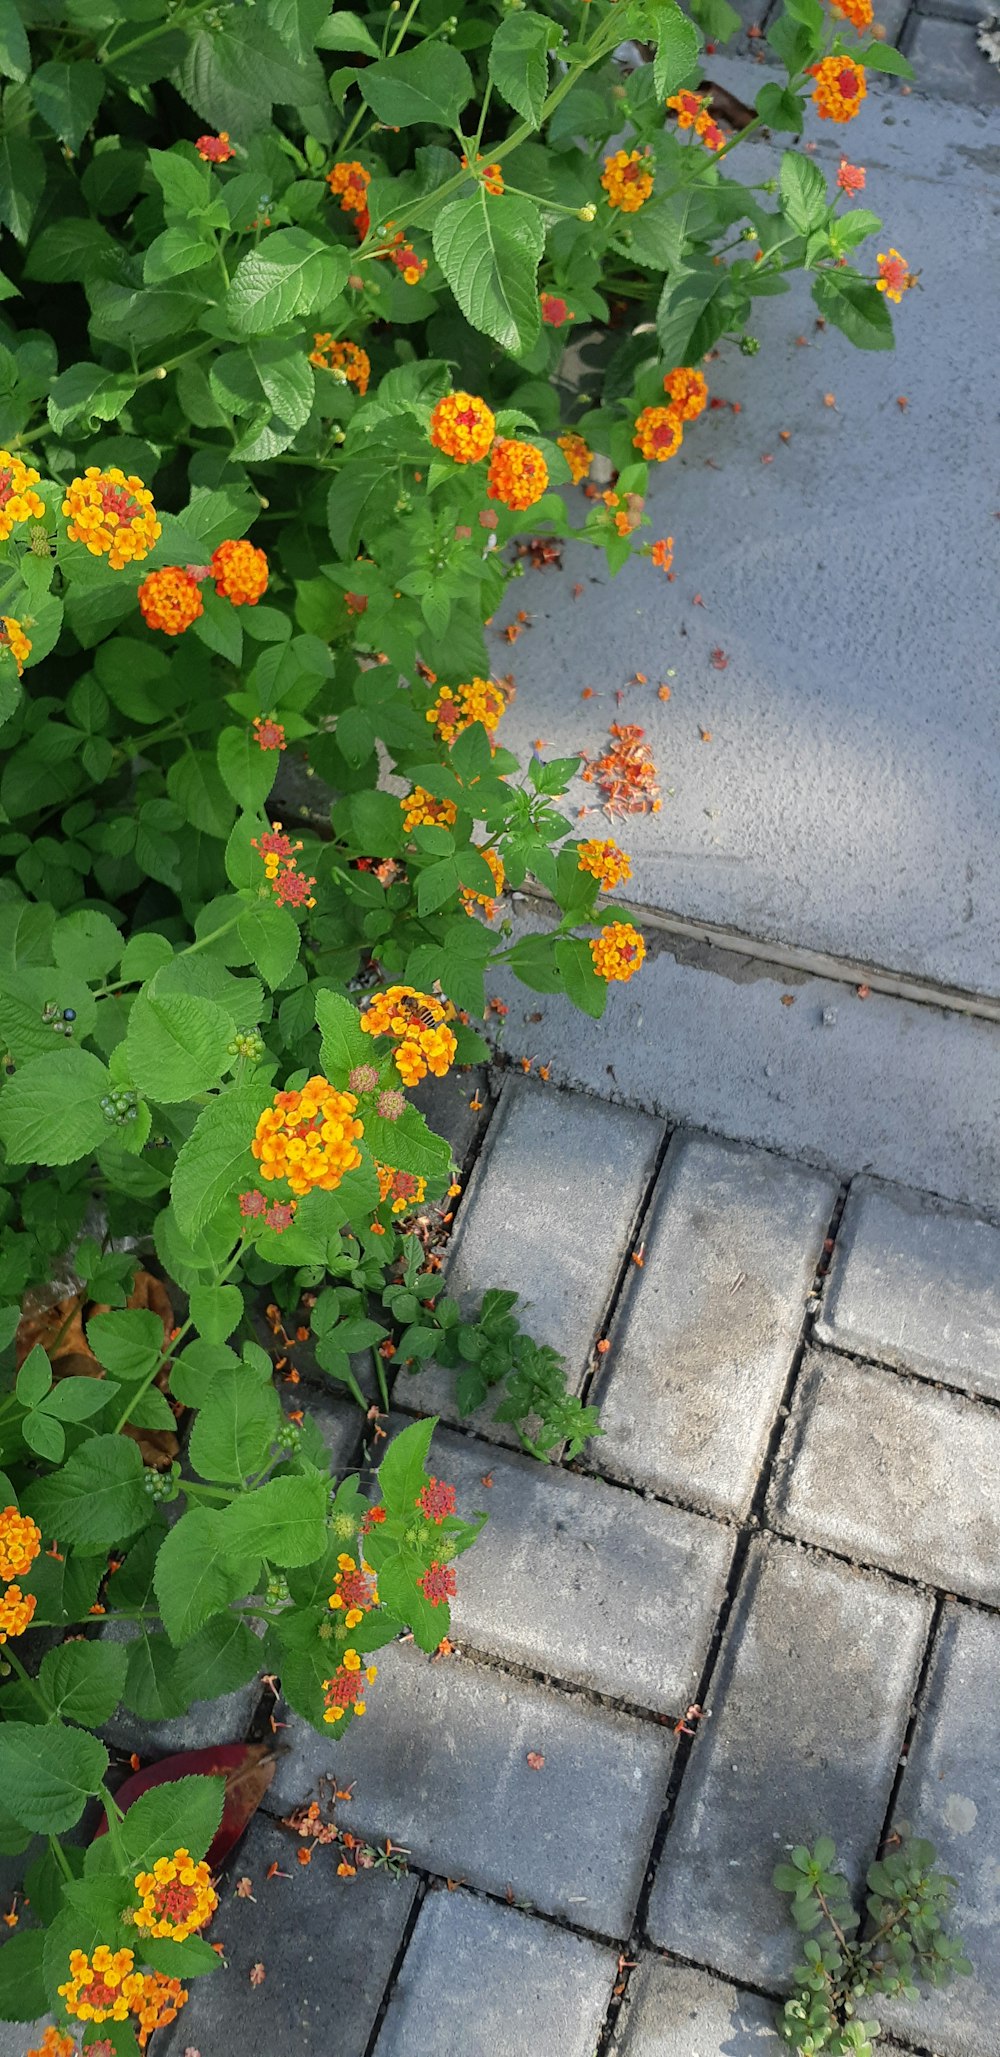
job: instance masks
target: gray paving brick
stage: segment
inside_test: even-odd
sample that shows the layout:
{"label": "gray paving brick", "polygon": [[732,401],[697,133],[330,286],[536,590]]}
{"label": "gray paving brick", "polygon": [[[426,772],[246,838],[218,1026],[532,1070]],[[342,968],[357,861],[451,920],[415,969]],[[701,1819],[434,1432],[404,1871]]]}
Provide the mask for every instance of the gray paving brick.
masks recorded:
{"label": "gray paving brick", "polygon": [[630,1979],[612,2045],[613,2057],[773,2057],[777,2047],[774,2029],[774,2005],[703,1973],[646,1955]]}
{"label": "gray paving brick", "polygon": [[948,1989],[923,1994],[918,2004],[886,2006],[883,2016],[892,2027],[942,2057],[997,2057],[1000,2052],[1000,1936],[997,1857],[1000,1846],[1000,1731],[995,1718],[1000,1689],[1000,1621],[953,1602],[945,1607],[908,1763],[901,1785],[896,1820],[934,1843],[941,1863],[958,1881],[955,1922],[973,1965],[973,1977],[959,1979]]}
{"label": "gray paving brick", "polygon": [[985,0],[917,0],[917,13],[966,23],[977,24],[986,11]]}
{"label": "gray paving brick", "polygon": [[640,1499],[638,1495],[525,1458],[499,1453],[475,1439],[438,1431],[433,1446],[435,1468],[457,1487],[462,1510],[486,1509],[490,1518],[475,1549],[462,1559],[458,1597],[452,1611],[453,1632],[460,1641],[655,1711],[677,1714],[693,1698],[723,1595],[736,1533],[705,1518]]}
{"label": "gray paving brick", "polygon": [[[554,1346],[565,1356],[570,1387],[577,1391],[588,1368],[596,1335],[662,1139],[663,1125],[650,1117],[579,1094],[564,1094],[525,1079],[507,1081],[463,1201],[447,1264],[448,1289],[470,1307],[491,1287],[515,1288],[522,1297],[519,1316],[534,1340]],[[455,1374],[432,1367],[414,1376],[400,1375],[393,1400],[411,1412],[434,1412],[456,1421]],[[482,1434],[507,1443],[517,1440],[510,1429],[491,1422],[494,1403],[487,1402],[472,1418]]]}
{"label": "gray paving brick", "polygon": [[414,1090],[412,1098],[433,1130],[446,1138],[451,1146],[456,1163],[460,1166],[467,1160],[482,1130],[490,1119],[491,1095],[488,1071],[484,1065],[451,1073],[441,1080],[428,1073]]}
{"label": "gray paving brick", "polygon": [[744,1582],[712,1686],[654,1883],[647,1924],[654,1943],[755,1985],[775,1986],[786,1978],[799,1947],[771,1881],[774,1864],[795,1844],[825,1832],[835,1837],[845,1870],[857,1882],[873,1852],[883,1821],[930,1614],[930,1605],[914,1592],[780,1543],[759,1539],[751,1547]]}
{"label": "gray paving brick", "polygon": [[[255,2051],[283,2057],[322,2052],[324,2057],[363,2057],[417,1889],[413,1878],[392,1879],[371,1871],[346,1881],[336,1878],[337,1849],[317,1847],[307,1868],[295,1862],[296,1839],[264,1815],[257,1814],[220,1890],[221,1906],[211,1928],[211,1940],[225,1943],[226,1969],[189,1982],[190,1999],[175,2023],[157,2038],[161,2057],[179,2057],[192,2046],[208,2057],[241,2057]],[[240,1876],[251,1878],[253,1898],[237,1898],[233,1887]],[[256,1963],[265,1965],[264,1983],[252,1987],[249,1974]],[[266,1878],[272,1861],[289,1877]]]}
{"label": "gray paving brick", "polygon": [[968,23],[919,16],[907,30],[906,53],[914,67],[918,89],[944,94],[983,108],[1000,107],[1000,73],[977,48],[975,29]]}
{"label": "gray paving brick", "polygon": [[817,1352],[807,1361],[783,1440],[769,1500],[769,1513],[774,1526],[856,1558],[992,1604],[1000,1605],[1000,1410],[904,1377],[895,1372],[858,1365],[833,1353]]}
{"label": "gray paving brick", "polygon": [[875,0],[875,16],[874,27],[882,32],[878,39],[890,44],[896,44],[909,11],[909,0]]}
{"label": "gray paving brick", "polygon": [[750,1147],[683,1134],[673,1139],[656,1192],[645,1238],[644,1267],[632,1270],[612,1334],[610,1353],[598,1393],[604,1437],[591,1450],[598,1467],[719,1513],[746,1513],[790,1366],[836,1192],[833,1181]]}
{"label": "gray paving brick", "polygon": [[526,2057],[529,2052],[558,2051],[560,2057],[592,2057],[616,1976],[617,1957],[614,1951],[515,1910],[475,1898],[468,1892],[437,1890],[424,1901],[375,2046],[374,2057],[471,2057]]}
{"label": "gray paving brick", "polygon": [[[294,1749],[281,1763],[266,1805],[281,1814],[312,1793],[322,1772],[335,1770],[339,1786],[354,1785],[354,1799],[342,1809],[344,1825],[376,1841],[388,1835],[409,1849],[420,1867],[502,1895],[511,1887],[515,1898],[605,1935],[627,1936],[664,1797],[673,1745],[669,1732],[454,1658],[432,1663],[410,1647],[397,1645],[382,1654],[378,1683],[369,1697],[369,1713],[336,1744],[294,1719],[285,1735]],[[535,1771],[526,1763],[528,1752],[544,1755],[544,1768]]]}
{"label": "gray paving brick", "polygon": [[840,1348],[930,1376],[946,1383],[1000,1399],[1000,1230],[966,1212],[942,1208],[924,1195],[858,1178],[849,1194],[816,1327],[817,1337]]}

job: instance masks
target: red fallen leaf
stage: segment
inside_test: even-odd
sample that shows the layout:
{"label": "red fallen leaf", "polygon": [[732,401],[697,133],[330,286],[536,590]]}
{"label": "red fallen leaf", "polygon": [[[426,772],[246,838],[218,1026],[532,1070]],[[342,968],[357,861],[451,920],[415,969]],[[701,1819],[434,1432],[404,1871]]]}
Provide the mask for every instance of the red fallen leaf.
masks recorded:
{"label": "red fallen leaf", "polygon": [[728,667],[729,659],[728,655],[719,646],[710,652],[710,660],[714,668],[721,671]]}
{"label": "red fallen leaf", "polygon": [[761,455],[760,462],[765,465],[772,464],[774,460],[773,454],[767,453]]}
{"label": "red fallen leaf", "polygon": [[[116,1794],[118,1804],[126,1813],[133,1802],[150,1789],[192,1775],[225,1777],[225,1796],[220,1826],[206,1856],[212,1870],[220,1866],[238,1842],[269,1787],[276,1769],[276,1756],[270,1745],[235,1743],[204,1750],[173,1754],[126,1779]],[[95,1840],[106,1833],[107,1825],[102,1819],[95,1832]]]}
{"label": "red fallen leaf", "polygon": [[539,1771],[544,1768],[545,1760],[544,1755],[536,1751],[529,1751],[526,1756],[526,1764],[534,1771]]}
{"label": "red fallen leaf", "polygon": [[859,984],[856,989],[857,998],[864,1000],[870,997],[871,989],[869,985],[865,984]]}

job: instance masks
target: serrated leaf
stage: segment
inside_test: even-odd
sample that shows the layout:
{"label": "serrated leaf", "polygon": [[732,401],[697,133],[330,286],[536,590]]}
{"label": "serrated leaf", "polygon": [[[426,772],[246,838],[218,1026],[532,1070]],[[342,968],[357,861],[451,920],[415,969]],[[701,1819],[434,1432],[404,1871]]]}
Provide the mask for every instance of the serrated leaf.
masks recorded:
{"label": "serrated leaf", "polygon": [[157,1857],[164,1856],[180,1846],[189,1850],[195,1862],[204,1858],[219,1827],[225,1794],[225,1777],[191,1776],[162,1782],[134,1800],[126,1811],[118,1833],[129,1869],[138,1872],[152,1867]]}
{"label": "serrated leaf", "polygon": [[233,1501],[220,1518],[229,1538],[229,1548],[237,1558],[252,1550],[284,1568],[308,1565],[323,1553],[326,1543],[327,1482],[318,1473],[277,1478]]}
{"label": "serrated leaf", "polygon": [[324,243],[302,228],[288,228],[265,236],[255,250],[248,251],[238,264],[224,303],[233,332],[240,336],[266,336],[285,322],[331,308],[346,282],[350,262],[345,251]]}
{"label": "serrated leaf", "polygon": [[111,1084],[107,1068],[91,1053],[73,1046],[33,1058],[5,1082],[0,1093],[0,1135],[14,1164],[60,1165],[73,1163],[107,1141],[110,1133],[100,1102]]}
{"label": "serrated leaf", "polygon": [[511,13],[501,21],[491,43],[488,62],[490,78],[503,99],[535,129],[540,125],[548,87],[548,54],[554,26],[542,16],[525,11]]}
{"label": "serrated leaf", "polygon": [[263,1469],[282,1420],[281,1408],[271,1383],[254,1379],[243,1364],[218,1371],[197,1415],[190,1437],[190,1460],[199,1477],[214,1483],[237,1484]]}
{"label": "serrated leaf", "polygon": [[235,1549],[233,1534],[222,1511],[198,1506],[187,1510],[165,1538],[158,1555],[154,1579],[157,1600],[166,1632],[174,1646],[182,1645],[213,1616],[256,1587],[261,1553],[260,1541],[244,1533]]}
{"label": "serrated leaf", "polygon": [[662,100],[675,93],[690,77],[698,62],[701,41],[694,25],[676,4],[663,4],[658,0],[651,14],[657,42],[654,63],[654,84],[657,95]]}
{"label": "serrated leaf", "polygon": [[127,1667],[127,1655],[124,1646],[107,1641],[83,1641],[72,1641],[46,1653],[39,1668],[38,1682],[57,1715],[87,1727],[95,1727],[111,1718],[123,1694]]}
{"label": "serrated leaf", "polygon": [[126,1062],[131,1082],[146,1096],[163,1104],[179,1103],[218,1084],[230,1061],[227,1048],[234,1035],[234,1023],[224,1008],[212,1000],[191,994],[146,992],[139,995],[133,1004],[125,1044]]}
{"label": "serrated leaf", "polygon": [[189,1236],[197,1236],[229,1201],[235,1234],[238,1219],[237,1200],[239,1189],[253,1177],[255,1166],[249,1149],[259,1115],[272,1097],[267,1087],[237,1087],[225,1093],[205,1108],[179,1154],[171,1182],[171,1197],[177,1216]]}
{"label": "serrated leaf", "polygon": [[473,90],[472,74],[460,52],[447,43],[420,44],[409,51],[368,66],[359,75],[358,83],[364,98],[379,120],[394,129],[419,124],[453,129]]}
{"label": "serrated leaf", "polygon": [[252,954],[254,966],[271,989],[281,985],[298,959],[301,938],[297,922],[289,909],[262,902],[255,906],[249,907],[241,914],[238,925],[239,938]]}
{"label": "serrated leaf", "polygon": [[57,1536],[61,1543],[89,1553],[107,1549],[137,1533],[150,1520],[151,1504],[143,1483],[144,1469],[138,1446],[129,1439],[109,1434],[92,1437],[71,1454],[61,1471],[36,1483],[23,1495],[22,1506],[43,1529],[44,1534]]}
{"label": "serrated leaf", "polygon": [[76,1825],[88,1797],[98,1791],[109,1763],[108,1752],[95,1737],[61,1723],[37,1724],[10,1721],[0,1726],[0,1780],[7,1805],[17,1821],[41,1833],[59,1833]]}
{"label": "serrated leaf", "polygon": [[544,227],[536,204],[513,195],[489,196],[481,185],[470,198],[454,200],[442,209],[433,228],[434,253],[463,314],[471,324],[517,356],[530,348],[539,332],[540,318],[537,284],[538,265],[544,246]]}

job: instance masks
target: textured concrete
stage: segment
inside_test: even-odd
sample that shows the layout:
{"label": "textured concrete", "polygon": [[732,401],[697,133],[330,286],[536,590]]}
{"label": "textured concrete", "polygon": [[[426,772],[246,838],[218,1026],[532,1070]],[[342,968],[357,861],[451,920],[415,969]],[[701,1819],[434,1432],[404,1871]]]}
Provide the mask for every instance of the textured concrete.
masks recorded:
{"label": "textured concrete", "polygon": [[[970,24],[977,24],[984,14],[984,0],[916,0],[916,15],[927,15]],[[922,77],[918,82],[921,88],[931,83]]]}
{"label": "textured concrete", "polygon": [[722,1601],[735,1539],[732,1529],[525,1458],[495,1454],[476,1439],[437,1432],[433,1446],[435,1467],[456,1486],[461,1510],[487,1509],[489,1518],[478,1544],[462,1561],[451,1634],[461,1642],[654,1711],[679,1715],[695,1695],[713,1625]]}
{"label": "textured concrete", "polygon": [[488,1073],[484,1065],[449,1073],[443,1080],[428,1074],[418,1085],[410,1096],[436,1134],[444,1136],[451,1146],[455,1161],[461,1167],[467,1162],[482,1130],[490,1118],[491,1098]]}
{"label": "textured concrete", "polygon": [[1000,1687],[1000,1622],[959,1604],[946,1605],[908,1764],[900,1790],[896,1819],[934,1843],[942,1866],[958,1880],[955,1922],[973,1966],[973,1974],[941,1992],[925,1992],[916,2006],[893,2005],[883,2008],[886,2023],[940,2057],[997,2057],[1000,2052],[1000,1943],[998,1851],[1000,1847],[1000,1736],[995,1715]]}
{"label": "textured concrete", "polygon": [[786,1429],[768,1505],[771,1525],[843,1554],[984,1602],[1000,1606],[1000,1411],[883,1370],[869,1369],[824,1351],[811,1357],[796,1391],[794,1408]]}
{"label": "textured concrete", "polygon": [[[416,1881],[370,1872],[345,1881],[336,1877],[337,1847],[316,1847],[307,1868],[296,1862],[297,1839],[258,1813],[221,1887],[221,1907],[212,1925],[211,1940],[225,1943],[226,1968],[189,1982],[190,1999],[175,2023],[156,2039],[162,2057],[179,2057],[192,2046],[208,2057],[258,2051],[270,2057],[297,2057],[306,2052],[327,2057],[363,2057],[416,1891]],[[237,1898],[234,1889],[241,1876],[251,1879],[252,1898]],[[264,1965],[264,1982],[251,1986],[250,1971],[258,1962]],[[288,1877],[266,1878],[272,1862]]]}
{"label": "textured concrete", "polygon": [[777,2046],[774,2028],[775,2006],[705,1974],[646,1955],[631,1976],[612,2045],[612,2057],[773,2057]]}
{"label": "textured concrete", "polygon": [[[647,1117],[594,1101],[562,1095],[532,1080],[508,1080],[462,1203],[448,1257],[447,1288],[465,1308],[474,1308],[487,1288],[504,1287],[520,1293],[519,1319],[536,1341],[552,1345],[564,1355],[570,1388],[577,1391],[590,1363],[594,1342],[662,1137],[662,1126]],[[409,1411],[460,1419],[455,1397],[456,1372],[434,1368],[398,1378],[393,1400]],[[511,1430],[490,1420],[500,1394],[471,1417],[483,1434],[516,1442]]]}
{"label": "textured concrete", "polygon": [[[791,973],[727,951],[679,948],[650,937],[651,957],[629,986],[612,989],[603,1021],[584,1019],[564,997],[532,995],[509,974],[495,983],[509,1004],[504,1046],[514,1059],[530,1054],[551,1065],[552,1082],[609,1095],[677,1121],[731,1135],[853,1175],[863,1170],[969,1204],[988,1215],[1000,1211],[1000,1026],[877,995],[859,1001],[852,986]],[[522,911],[517,924],[519,934],[550,924]]]}
{"label": "textured concrete", "polygon": [[593,1447],[593,1461],[602,1468],[720,1513],[746,1514],[801,1329],[804,1309],[837,1193],[834,1183],[751,1148],[683,1135],[673,1138],[644,1231],[644,1267],[632,1270],[611,1336],[611,1348],[598,1392],[603,1436]]}
{"label": "textured concrete", "polygon": [[471,2057],[527,2057],[531,2052],[558,2051],[560,2057],[592,2057],[616,1974],[617,1958],[613,1951],[515,1910],[477,1899],[463,1891],[438,1890],[426,1897],[396,1981],[372,2057]]}
{"label": "textured concrete", "polygon": [[[663,811],[622,825],[635,870],[628,890],[637,903],[994,994],[1000,991],[1000,914],[995,895],[1000,773],[995,703],[996,457],[996,412],[983,392],[981,366],[995,360],[995,298],[989,263],[1000,184],[998,120],[877,82],[849,131],[807,119],[816,162],[831,178],[843,150],[869,173],[864,199],[886,226],[859,254],[864,270],[892,243],[922,272],[922,286],[895,309],[896,351],[859,352],[832,325],[821,333],[804,278],[785,297],[755,302],[751,326],[763,344],[755,360],[728,344],[707,371],[714,395],[740,404],[702,417],[652,485],[648,537],[675,536],[675,583],[643,559],[610,582],[597,554],[580,544],[565,548],[564,573],[529,574],[509,592],[496,632],[522,607],[534,623],[511,651],[497,640],[497,667],[514,669],[519,693],[504,722],[504,742],[525,753],[540,736],[548,754],[601,753],[611,720],[643,725],[664,785]],[[977,53],[970,29],[919,21],[914,63],[943,70],[939,44],[967,49],[981,98],[1000,102],[1000,75]],[[717,55],[711,77],[752,101],[770,71]],[[735,154],[733,173],[751,183],[772,172],[776,151],[757,140]],[[594,787],[574,784],[572,805],[594,802]],[[607,833],[595,813],[581,832]],[[670,672],[671,700],[656,697]]]}
{"label": "textured concrete", "polygon": [[862,1178],[851,1187],[816,1328],[817,1336],[837,1347],[1000,1400],[1000,1231],[987,1222],[929,1204],[922,1194],[880,1187]]}
{"label": "textured concrete", "polygon": [[922,86],[927,90],[989,110],[995,117],[1000,108],[1000,73],[977,48],[974,21],[987,12],[983,6],[972,19],[916,18],[907,30],[905,48]]}
{"label": "textured concrete", "polygon": [[731,1976],[769,1987],[785,1981],[801,1947],[771,1882],[774,1864],[794,1845],[826,1832],[835,1838],[845,1871],[856,1883],[873,1854],[889,1796],[931,1608],[914,1592],[783,1545],[759,1541],[751,1546],[745,1580],[713,1681],[654,1883],[647,1923],[652,1942]]}
{"label": "textured concrete", "polygon": [[[456,1658],[432,1662],[411,1648],[395,1645],[381,1655],[378,1684],[369,1697],[369,1718],[353,1725],[339,1744],[292,1719],[286,1738],[294,1751],[280,1766],[266,1805],[279,1814],[312,1795],[322,1772],[335,1770],[338,1786],[353,1786],[353,1800],[342,1809],[343,1825],[366,1837],[403,1844],[421,1867],[503,1896],[511,1888],[514,1898],[607,1936],[627,1936],[663,1801],[673,1743],[665,1729],[598,1709],[581,1698],[566,1698]],[[528,1753],[544,1756],[541,1770],[527,1764]]]}

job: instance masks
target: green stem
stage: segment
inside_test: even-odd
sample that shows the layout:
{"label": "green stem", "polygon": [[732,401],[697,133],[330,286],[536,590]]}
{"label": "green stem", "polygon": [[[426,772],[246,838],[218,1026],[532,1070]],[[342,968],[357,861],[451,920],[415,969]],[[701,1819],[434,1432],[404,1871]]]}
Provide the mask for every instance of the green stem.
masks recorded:
{"label": "green stem", "polygon": [[25,1668],[12,1645],[8,1643],[5,1648],[5,1657],[20,1680],[40,1708],[47,1723],[53,1719],[53,1712],[40,1689]]}
{"label": "green stem", "polygon": [[[127,1405],[115,1426],[114,1433],[121,1433],[129,1421],[139,1400],[152,1385],[162,1368],[173,1360],[179,1346],[187,1334],[195,1325],[192,1318],[188,1317],[171,1341],[169,1349],[159,1355],[150,1372],[131,1394]],[[241,1260],[244,1246],[239,1243],[227,1264],[210,1281],[214,1287],[224,1283]]]}
{"label": "green stem", "polygon": [[49,1850],[67,1882],[73,1883],[75,1876],[60,1843],[56,1837],[50,1834],[48,1838]]}
{"label": "green stem", "polygon": [[127,1869],[127,1860],[120,1832],[120,1825],[125,1817],[111,1793],[102,1785],[99,1796],[103,1805],[107,1821],[109,1836],[118,1866],[123,1871]]}

